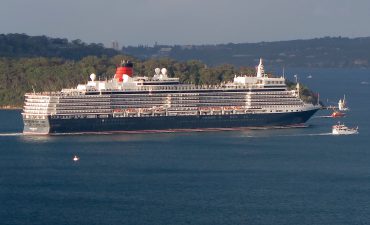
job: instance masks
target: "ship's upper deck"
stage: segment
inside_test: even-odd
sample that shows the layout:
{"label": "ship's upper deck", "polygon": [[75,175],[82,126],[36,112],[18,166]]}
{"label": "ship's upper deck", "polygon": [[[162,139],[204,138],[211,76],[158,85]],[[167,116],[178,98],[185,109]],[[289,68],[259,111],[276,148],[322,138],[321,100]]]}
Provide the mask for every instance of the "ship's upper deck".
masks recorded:
{"label": "ship's upper deck", "polygon": [[216,85],[204,85],[184,84],[180,83],[179,78],[172,78],[167,76],[167,69],[163,68],[162,69],[156,68],[154,76],[150,77],[146,76],[132,76],[132,70],[128,70],[124,68],[122,70],[129,74],[121,74],[121,70],[118,68],[114,78],[109,80],[96,80],[96,74],[90,74],[90,80],[85,84],[79,84],[77,88],[69,89],[63,89],[61,94],[82,93],[89,93],[98,92],[102,93],[109,92],[118,92],[125,91],[123,92],[138,91],[166,91],[170,90],[174,91],[195,90],[202,90],[209,89],[213,90],[232,89],[255,89],[278,88],[276,89],[286,88],[285,79],[284,77],[269,77],[264,72],[262,61],[262,59],[257,69],[257,75],[253,76],[241,75],[235,75],[233,81]]}
{"label": "ship's upper deck", "polygon": [[[85,84],[79,84],[76,88],[64,89],[58,92],[28,93],[26,95],[64,96],[79,95],[102,94],[139,93],[137,92],[150,93],[169,93],[173,92],[178,93],[184,92],[185,93],[225,91],[253,91],[257,92],[262,91],[279,91],[286,90],[287,88],[284,77],[270,77],[264,73],[262,58],[257,68],[257,74],[253,76],[243,75],[236,75],[232,81],[221,83],[217,85],[204,85],[186,84],[180,83],[179,78],[172,78],[167,76],[167,69],[163,68],[162,69],[156,68],[155,73],[152,77],[144,76],[133,76],[131,68],[121,67],[117,68],[114,78],[107,80],[97,80],[95,74],[90,74],[90,80]],[[125,66],[127,65],[132,66],[132,64],[125,62]]]}

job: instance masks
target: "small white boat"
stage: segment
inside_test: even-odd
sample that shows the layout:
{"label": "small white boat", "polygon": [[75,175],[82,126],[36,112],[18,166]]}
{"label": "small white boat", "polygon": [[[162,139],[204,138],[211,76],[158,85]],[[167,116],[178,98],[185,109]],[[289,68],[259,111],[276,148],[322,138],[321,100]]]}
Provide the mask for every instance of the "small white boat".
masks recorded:
{"label": "small white boat", "polygon": [[308,79],[312,79],[314,77],[312,75],[308,75],[307,77]]}
{"label": "small white boat", "polygon": [[338,105],[339,112],[340,111],[347,111],[350,109],[347,107],[347,103],[345,97],[345,96],[344,94],[344,98],[339,100]]}
{"label": "small white boat", "polygon": [[73,160],[73,161],[77,162],[75,161],[79,161],[80,158],[76,155],[74,155]]}
{"label": "small white boat", "polygon": [[332,134],[335,135],[345,135],[354,134],[358,134],[358,127],[354,128],[349,128],[343,124],[342,125],[339,121],[338,124],[333,126],[332,129]]}

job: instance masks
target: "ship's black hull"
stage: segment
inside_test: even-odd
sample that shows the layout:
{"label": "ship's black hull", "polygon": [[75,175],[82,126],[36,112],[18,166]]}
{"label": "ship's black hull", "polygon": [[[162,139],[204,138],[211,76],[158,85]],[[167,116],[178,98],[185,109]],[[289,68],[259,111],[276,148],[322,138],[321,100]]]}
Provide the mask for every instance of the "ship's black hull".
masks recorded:
{"label": "ship's black hull", "polygon": [[183,116],[159,116],[137,117],[114,117],[110,115],[106,118],[57,118],[49,116],[43,120],[36,121],[24,119],[24,133],[29,134],[45,134],[68,133],[91,132],[104,132],[127,131],[165,130],[197,129],[218,128],[260,127],[275,126],[286,126],[305,123],[318,109],[311,109],[313,110],[299,112],[260,114],[241,114],[219,115],[205,115]]}

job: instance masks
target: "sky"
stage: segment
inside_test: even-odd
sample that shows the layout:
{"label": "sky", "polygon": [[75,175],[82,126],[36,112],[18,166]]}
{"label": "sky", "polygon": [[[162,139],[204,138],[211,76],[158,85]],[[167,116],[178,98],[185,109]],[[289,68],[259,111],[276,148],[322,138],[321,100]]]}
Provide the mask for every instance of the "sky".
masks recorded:
{"label": "sky", "polygon": [[155,43],[172,45],[238,43],[306,39],[329,36],[356,37],[370,36],[370,0],[130,0],[0,0],[0,33],[25,33],[29,35],[46,35],[52,37],[66,38],[70,40],[79,39],[88,43],[102,43],[107,46],[111,45],[112,40],[117,40],[121,46],[151,45]]}

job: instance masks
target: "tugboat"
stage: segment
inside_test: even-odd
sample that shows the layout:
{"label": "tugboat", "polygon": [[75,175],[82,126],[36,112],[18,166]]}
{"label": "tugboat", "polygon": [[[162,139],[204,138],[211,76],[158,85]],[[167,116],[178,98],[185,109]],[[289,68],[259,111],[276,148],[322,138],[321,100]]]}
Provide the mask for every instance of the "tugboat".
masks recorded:
{"label": "tugboat", "polygon": [[339,121],[338,124],[333,126],[332,129],[332,134],[335,135],[343,135],[356,134],[360,133],[358,131],[358,127],[354,128],[349,128],[343,124],[342,125]]}
{"label": "tugboat", "polygon": [[335,118],[344,117],[346,114],[342,112],[338,111],[334,111],[331,115],[331,117]]}

